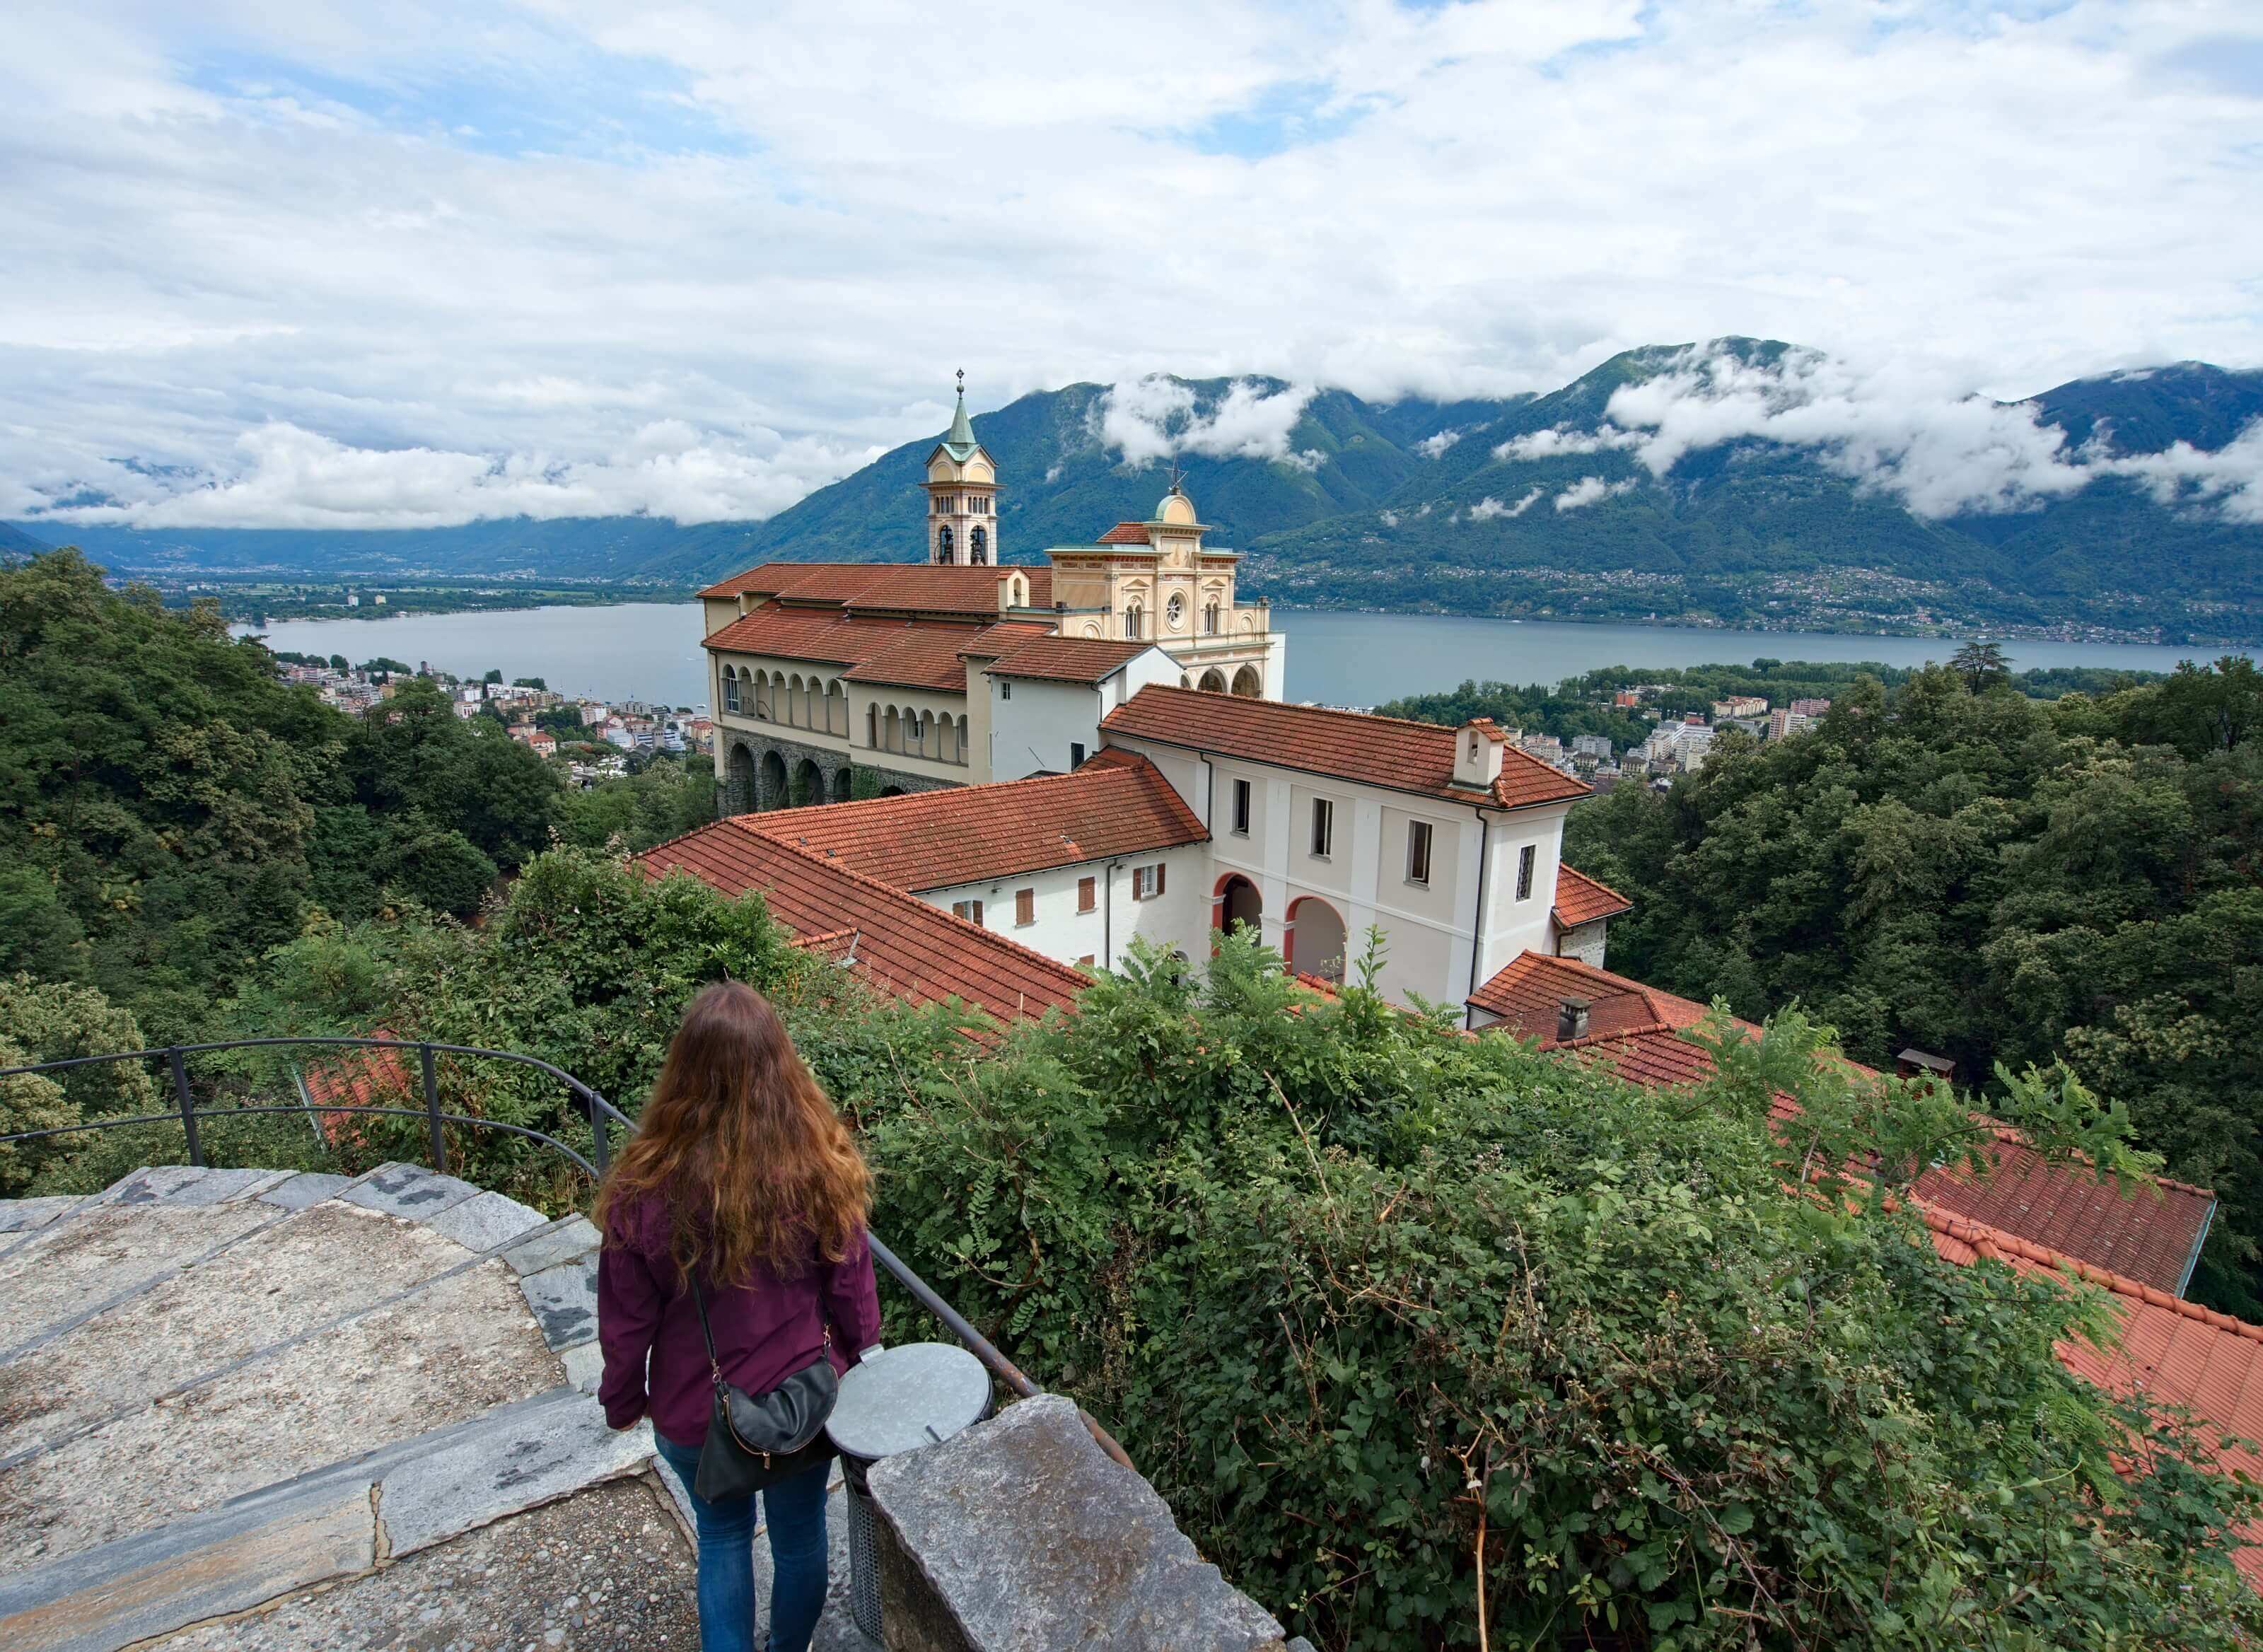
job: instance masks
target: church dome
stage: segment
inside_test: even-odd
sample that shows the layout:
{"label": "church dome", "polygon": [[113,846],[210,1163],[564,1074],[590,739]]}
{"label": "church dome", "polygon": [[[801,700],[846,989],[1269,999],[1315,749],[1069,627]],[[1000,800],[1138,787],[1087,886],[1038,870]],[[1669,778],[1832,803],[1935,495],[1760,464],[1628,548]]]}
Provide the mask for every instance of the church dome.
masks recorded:
{"label": "church dome", "polygon": [[1196,510],[1190,498],[1175,483],[1158,505],[1154,520],[1166,524],[1192,526],[1197,524]]}

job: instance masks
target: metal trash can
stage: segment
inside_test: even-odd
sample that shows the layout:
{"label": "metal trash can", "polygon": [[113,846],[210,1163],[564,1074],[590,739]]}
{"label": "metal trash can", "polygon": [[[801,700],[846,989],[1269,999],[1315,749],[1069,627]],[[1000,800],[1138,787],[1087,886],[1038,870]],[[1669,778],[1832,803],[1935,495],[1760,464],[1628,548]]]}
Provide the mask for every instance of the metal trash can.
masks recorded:
{"label": "metal trash can", "polygon": [[992,1398],[989,1373],[972,1353],[953,1344],[923,1343],[893,1346],[865,1359],[844,1376],[826,1431],[842,1458],[848,1503],[852,1614],[858,1629],[877,1643],[881,1638],[881,1607],[874,1538],[875,1520],[864,1474],[871,1463],[893,1455],[943,1442],[989,1415]]}

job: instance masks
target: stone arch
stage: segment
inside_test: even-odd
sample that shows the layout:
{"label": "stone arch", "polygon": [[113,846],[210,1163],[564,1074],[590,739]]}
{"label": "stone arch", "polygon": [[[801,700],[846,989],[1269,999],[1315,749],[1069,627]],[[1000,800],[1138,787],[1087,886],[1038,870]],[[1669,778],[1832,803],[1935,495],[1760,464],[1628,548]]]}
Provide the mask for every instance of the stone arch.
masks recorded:
{"label": "stone arch", "polygon": [[785,695],[784,721],[793,726],[804,726],[806,700],[804,681],[799,673],[794,673],[789,677]]}
{"label": "stone arch", "polygon": [[851,767],[844,765],[835,772],[833,781],[831,797],[834,802],[845,802],[851,800],[853,793],[853,772]]}
{"label": "stone arch", "polygon": [[1227,682],[1223,673],[1214,667],[1204,671],[1197,686],[1204,692],[1221,693],[1227,692]]}
{"label": "stone arch", "polygon": [[881,733],[879,707],[875,704],[867,706],[867,721],[866,742],[867,747],[877,750],[880,747]]}
{"label": "stone arch", "polygon": [[1087,622],[1082,628],[1083,635],[1088,638],[1098,638],[1101,634],[1101,626],[1096,622]]}
{"label": "stone arch", "polygon": [[847,699],[842,682],[837,678],[828,683],[827,689],[827,731],[845,739],[850,733]]}
{"label": "stone arch", "polygon": [[1139,640],[1144,636],[1146,626],[1146,616],[1144,605],[1135,598],[1126,605],[1124,616],[1124,636],[1128,639]]}
{"label": "stone arch", "polygon": [[955,562],[956,554],[954,530],[949,525],[938,528],[936,542],[937,554],[936,559],[939,563],[948,564]]}
{"label": "stone arch", "polygon": [[1285,951],[1290,968],[1298,973],[1336,982],[1344,979],[1345,965],[1346,926],[1342,917],[1326,901],[1306,895],[1291,902],[1286,914]]}
{"label": "stone arch", "polygon": [[1214,928],[1223,931],[1231,930],[1237,922],[1245,924],[1262,937],[1262,904],[1261,893],[1252,880],[1240,873],[1230,873],[1219,878],[1214,888],[1212,920]]}
{"label": "stone arch", "polygon": [[905,795],[904,788],[899,786],[891,785],[883,788],[878,794],[882,798]]}
{"label": "stone arch", "polygon": [[971,760],[968,751],[969,743],[969,727],[967,716],[962,714],[956,720],[957,741],[959,755],[958,761],[963,764],[970,764]]}
{"label": "stone arch", "polygon": [[933,759],[940,759],[940,739],[934,714],[930,711],[921,711],[917,720],[918,739],[917,754]]}
{"label": "stone arch", "polygon": [[774,720],[775,676],[767,670],[760,670],[756,673],[755,701],[753,714],[757,719]]}
{"label": "stone arch", "polygon": [[763,753],[760,765],[760,792],[757,808],[767,810],[784,807],[787,800],[789,782],[785,761],[776,750]]}
{"label": "stone arch", "polygon": [[748,747],[734,741],[727,759],[722,811],[726,815],[751,812],[757,807],[757,784],[756,763]]}
{"label": "stone arch", "polygon": [[900,724],[899,709],[892,705],[886,708],[882,728],[881,750],[892,751],[900,751]]}
{"label": "stone arch", "polygon": [[821,770],[813,758],[804,757],[795,767],[789,801],[795,807],[821,803],[826,801],[826,789]]}
{"label": "stone arch", "polygon": [[987,531],[980,526],[976,526],[969,532],[969,562],[974,565],[987,565],[989,547]]}
{"label": "stone arch", "polygon": [[1231,688],[1232,695],[1245,698],[1262,698],[1262,678],[1254,666],[1243,665],[1235,671]]}
{"label": "stone arch", "polygon": [[964,762],[959,743],[957,720],[947,715],[939,720],[938,729],[940,739],[939,760],[950,764],[959,764]]}

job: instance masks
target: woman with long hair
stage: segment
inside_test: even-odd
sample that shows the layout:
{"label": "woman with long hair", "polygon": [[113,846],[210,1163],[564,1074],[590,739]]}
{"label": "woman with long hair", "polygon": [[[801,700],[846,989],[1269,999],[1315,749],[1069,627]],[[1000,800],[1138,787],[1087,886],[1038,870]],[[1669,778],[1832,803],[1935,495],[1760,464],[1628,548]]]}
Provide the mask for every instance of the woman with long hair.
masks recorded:
{"label": "woman with long hair", "polygon": [[[750,987],[727,981],[703,989],[686,1011],[639,1124],[600,1189],[594,1214],[604,1235],[597,1279],[604,1370],[598,1397],[613,1428],[651,1417],[658,1452],[690,1495],[698,1535],[698,1598],[703,1652],[753,1652],[755,1496],[702,1499],[694,1489],[714,1393],[699,1304],[703,1301],[722,1379],[749,1395],[763,1395],[824,1359],[842,1372],[879,1340],[879,1315],[867,1234],[871,1177],[848,1129],[797,1053],[770,1004]],[[821,1461],[762,1490],[774,1567],[770,1616],[770,1652],[805,1652],[823,1605],[827,1585],[826,1493],[829,1463]]]}

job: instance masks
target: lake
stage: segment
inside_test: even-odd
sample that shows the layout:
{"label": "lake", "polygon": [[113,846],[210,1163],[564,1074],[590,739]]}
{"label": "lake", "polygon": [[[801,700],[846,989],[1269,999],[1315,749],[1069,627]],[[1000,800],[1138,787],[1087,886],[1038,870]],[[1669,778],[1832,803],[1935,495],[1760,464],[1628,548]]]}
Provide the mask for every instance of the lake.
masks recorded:
{"label": "lake", "polygon": [[[1757,657],[1912,666],[1948,658],[1958,644],[1953,640],[1551,622],[1276,608],[1275,624],[1289,636],[1287,697],[1363,706],[1413,692],[1450,688],[1466,678],[1550,684],[1604,666],[1650,667],[1748,662]],[[698,604],[629,604],[598,607],[560,606],[508,612],[277,622],[266,634],[273,648],[362,661],[380,655],[472,677],[498,668],[507,679],[539,675],[556,691],[614,699],[636,698],[676,705],[705,705],[707,689]],[[2219,648],[2013,640],[2003,644],[2015,669],[2070,665],[2167,671],[2184,658],[2213,658]]]}

